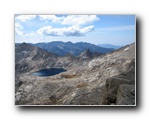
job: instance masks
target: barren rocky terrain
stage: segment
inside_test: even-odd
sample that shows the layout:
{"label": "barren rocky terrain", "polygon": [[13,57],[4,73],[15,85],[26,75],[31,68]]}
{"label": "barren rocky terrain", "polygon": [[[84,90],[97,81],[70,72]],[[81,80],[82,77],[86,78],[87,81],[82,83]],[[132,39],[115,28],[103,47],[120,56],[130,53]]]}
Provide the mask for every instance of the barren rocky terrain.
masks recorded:
{"label": "barren rocky terrain", "polygon": [[[91,53],[89,49],[80,54],[79,56],[75,57],[70,54],[61,57],[54,54],[48,52],[38,47],[23,43],[15,46],[15,104],[18,105],[136,105],[135,96],[136,96],[135,91],[135,43],[131,44],[112,52],[105,54],[97,54]],[[67,71],[51,76],[42,77],[38,76],[33,76],[33,72],[47,68],[63,68],[67,70]]]}

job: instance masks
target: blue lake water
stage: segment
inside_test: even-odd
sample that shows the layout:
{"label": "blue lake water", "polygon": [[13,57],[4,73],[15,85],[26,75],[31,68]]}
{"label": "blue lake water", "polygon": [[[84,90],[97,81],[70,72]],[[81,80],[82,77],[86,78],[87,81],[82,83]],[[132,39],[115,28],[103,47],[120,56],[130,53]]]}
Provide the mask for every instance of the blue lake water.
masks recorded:
{"label": "blue lake water", "polygon": [[49,69],[42,69],[38,71],[32,73],[33,76],[38,76],[42,77],[47,76],[52,76],[60,73],[63,72],[67,71],[67,70],[60,68],[53,68]]}

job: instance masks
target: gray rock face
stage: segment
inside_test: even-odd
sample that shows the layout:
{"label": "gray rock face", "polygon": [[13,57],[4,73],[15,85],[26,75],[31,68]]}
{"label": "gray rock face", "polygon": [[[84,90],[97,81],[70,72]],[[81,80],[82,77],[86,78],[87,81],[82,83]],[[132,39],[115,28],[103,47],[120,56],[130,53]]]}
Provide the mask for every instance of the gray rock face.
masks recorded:
{"label": "gray rock face", "polygon": [[110,78],[106,80],[105,89],[105,93],[103,97],[102,104],[106,104],[111,105],[109,104],[124,105],[134,105],[135,103],[135,62],[133,59],[129,65],[129,67],[126,72],[123,73],[117,76]]}
{"label": "gray rock face", "polygon": [[117,97],[116,104],[121,105],[134,105],[135,103],[135,86],[133,85],[124,84],[120,85],[117,93]]}
{"label": "gray rock face", "polygon": [[[136,45],[132,44],[113,52],[107,54],[84,60],[84,59],[75,58],[71,55],[67,55],[62,57],[59,57],[46,51],[41,52],[40,48],[28,46],[28,50],[26,50],[26,47],[22,49],[16,51],[16,57],[18,57],[16,60],[16,80],[15,101],[16,105],[131,105],[135,104],[135,46]],[[31,73],[44,67],[47,68],[55,67],[68,69],[66,71],[53,76],[43,77],[33,76]],[[88,56],[91,54],[85,54],[83,53],[80,57]],[[22,51],[26,51],[27,52],[19,53]]]}

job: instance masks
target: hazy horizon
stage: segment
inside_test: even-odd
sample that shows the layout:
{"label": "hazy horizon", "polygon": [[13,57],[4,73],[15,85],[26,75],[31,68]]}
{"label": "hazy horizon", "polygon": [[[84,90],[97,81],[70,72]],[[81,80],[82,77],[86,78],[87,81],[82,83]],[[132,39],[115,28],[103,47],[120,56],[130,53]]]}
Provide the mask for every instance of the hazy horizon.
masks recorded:
{"label": "hazy horizon", "polygon": [[97,45],[100,44],[110,44],[119,46],[123,46],[135,42],[135,36],[136,26],[135,15],[15,15],[15,43],[24,43],[22,42],[30,43],[34,43],[47,42],[45,43],[56,41],[69,42],[69,41],[73,43],[80,42],[85,42]]}

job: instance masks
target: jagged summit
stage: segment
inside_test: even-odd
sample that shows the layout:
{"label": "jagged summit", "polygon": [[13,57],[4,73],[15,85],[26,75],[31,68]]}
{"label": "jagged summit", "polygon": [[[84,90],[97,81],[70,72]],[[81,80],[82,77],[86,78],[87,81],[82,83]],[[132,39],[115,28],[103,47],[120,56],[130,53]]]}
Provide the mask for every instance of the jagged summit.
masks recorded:
{"label": "jagged summit", "polygon": [[79,58],[84,60],[88,59],[86,60],[90,60],[99,56],[103,54],[99,53],[94,52],[96,53],[91,52],[89,48],[87,49],[81,53],[78,57]]}
{"label": "jagged summit", "polygon": [[85,57],[92,57],[92,53],[89,48],[87,49],[78,56],[82,57],[80,56]]}

